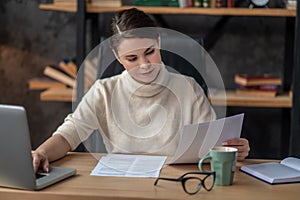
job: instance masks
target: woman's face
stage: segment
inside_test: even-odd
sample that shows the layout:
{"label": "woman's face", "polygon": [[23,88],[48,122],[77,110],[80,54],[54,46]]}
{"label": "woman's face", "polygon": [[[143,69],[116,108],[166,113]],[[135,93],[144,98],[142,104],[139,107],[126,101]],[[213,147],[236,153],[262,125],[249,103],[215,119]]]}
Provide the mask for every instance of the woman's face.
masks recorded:
{"label": "woman's face", "polygon": [[159,39],[155,40],[156,39],[142,38],[129,38],[121,41],[118,47],[118,52],[114,52],[119,61],[124,67],[132,77],[132,78],[141,83],[148,84],[154,81],[157,77],[159,73],[162,64],[160,52],[159,47],[160,49],[160,43]]}

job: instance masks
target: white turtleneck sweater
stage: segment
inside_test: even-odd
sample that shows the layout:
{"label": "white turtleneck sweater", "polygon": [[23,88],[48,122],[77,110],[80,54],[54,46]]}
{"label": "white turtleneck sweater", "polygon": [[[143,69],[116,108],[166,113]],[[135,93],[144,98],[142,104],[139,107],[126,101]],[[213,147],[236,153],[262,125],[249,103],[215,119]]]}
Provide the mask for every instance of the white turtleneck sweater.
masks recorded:
{"label": "white turtleneck sweater", "polygon": [[94,130],[98,130],[101,134],[108,153],[126,153],[141,154],[172,155],[175,153],[182,131],[183,125],[197,123],[214,120],[216,116],[201,87],[197,84],[193,78],[169,72],[163,65],[157,77],[153,83],[146,85],[139,83],[132,78],[126,70],[122,74],[109,78],[95,81],[95,83],[85,95],[75,111],[67,116],[63,124],[57,130],[54,134],[61,134],[68,142],[73,150],[83,141],[87,139]]}

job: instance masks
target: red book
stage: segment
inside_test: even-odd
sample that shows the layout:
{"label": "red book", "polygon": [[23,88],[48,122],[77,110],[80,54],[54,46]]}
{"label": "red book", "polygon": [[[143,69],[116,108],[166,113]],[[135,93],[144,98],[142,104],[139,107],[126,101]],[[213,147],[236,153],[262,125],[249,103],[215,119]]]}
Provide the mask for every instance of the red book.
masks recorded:
{"label": "red book", "polygon": [[233,8],[235,5],[235,0],[227,0],[227,7],[229,8]]}
{"label": "red book", "polygon": [[190,7],[194,7],[194,0],[187,0],[187,6]]}
{"label": "red book", "polygon": [[240,74],[236,74],[234,78],[235,83],[245,86],[265,85],[281,85],[282,83],[281,78],[279,77],[274,76],[270,75],[254,75]]}

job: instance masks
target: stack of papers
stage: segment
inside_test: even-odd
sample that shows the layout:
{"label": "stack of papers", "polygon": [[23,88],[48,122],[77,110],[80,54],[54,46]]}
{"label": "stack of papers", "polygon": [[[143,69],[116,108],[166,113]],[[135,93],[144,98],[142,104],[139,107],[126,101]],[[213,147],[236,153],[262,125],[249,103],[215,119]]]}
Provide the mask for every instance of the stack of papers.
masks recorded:
{"label": "stack of papers", "polygon": [[99,161],[97,165],[90,174],[93,176],[113,176],[136,177],[151,177],[155,178],[159,177],[160,171],[164,164],[166,160],[167,156],[155,156],[137,155],[115,154],[109,154],[102,157]]}
{"label": "stack of papers", "polygon": [[243,122],[244,114],[239,114],[229,117],[223,118],[208,122],[201,123],[197,124],[185,125],[183,129],[183,133],[176,151],[175,154],[171,160],[168,160],[168,164],[173,164],[198,163],[199,159],[208,154],[211,148],[215,146],[222,146],[222,142],[226,141],[230,139],[240,138],[242,126]]}

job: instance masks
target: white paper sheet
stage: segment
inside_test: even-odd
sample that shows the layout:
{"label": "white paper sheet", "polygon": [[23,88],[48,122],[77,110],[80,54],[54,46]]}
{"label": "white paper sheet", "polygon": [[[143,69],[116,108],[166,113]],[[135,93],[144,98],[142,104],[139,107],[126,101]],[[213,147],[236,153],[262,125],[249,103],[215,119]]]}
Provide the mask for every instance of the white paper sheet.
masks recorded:
{"label": "white paper sheet", "polygon": [[200,158],[208,154],[211,148],[215,146],[221,146],[224,141],[235,138],[240,138],[241,131],[243,122],[244,114],[239,114],[237,115],[220,119],[214,121],[197,124],[189,125],[185,125],[183,129],[183,133],[179,142],[177,150],[173,158],[168,160],[167,164],[192,163],[197,163]]}
{"label": "white paper sheet", "polygon": [[91,173],[92,176],[114,176],[137,177],[152,177],[156,178],[159,177],[160,171],[167,158],[166,156],[158,156],[136,155],[114,154],[109,154],[101,158],[96,166]]}

